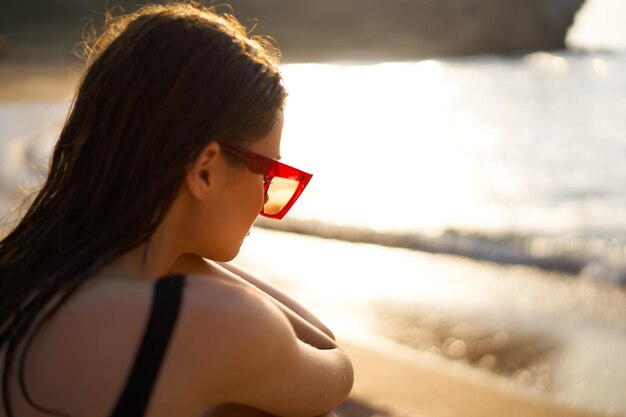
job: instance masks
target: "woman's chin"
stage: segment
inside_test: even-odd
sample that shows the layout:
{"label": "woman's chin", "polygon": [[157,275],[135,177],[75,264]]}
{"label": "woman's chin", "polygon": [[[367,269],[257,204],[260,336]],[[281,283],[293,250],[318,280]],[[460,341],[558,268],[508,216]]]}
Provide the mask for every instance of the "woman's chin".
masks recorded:
{"label": "woman's chin", "polygon": [[235,245],[227,250],[220,251],[219,253],[213,253],[212,256],[205,256],[203,257],[217,262],[227,262],[231,261],[239,254],[241,246],[243,240],[239,245]]}

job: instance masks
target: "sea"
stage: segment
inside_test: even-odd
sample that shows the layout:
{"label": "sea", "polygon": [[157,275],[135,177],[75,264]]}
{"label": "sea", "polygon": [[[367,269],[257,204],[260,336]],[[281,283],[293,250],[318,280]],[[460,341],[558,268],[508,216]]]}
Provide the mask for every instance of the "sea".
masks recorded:
{"label": "sea", "polygon": [[[393,349],[428,360],[440,360],[521,390],[604,415],[626,415],[626,200],[626,51],[590,52],[565,50],[502,56],[484,56],[393,62],[290,63],[282,66],[288,96],[281,153],[284,162],[315,174],[286,221],[260,220],[244,244],[238,259],[283,286],[346,335],[385,349]],[[9,213],[26,191],[35,188],[45,177],[47,160],[70,105],[70,101],[0,102],[0,213]]]}

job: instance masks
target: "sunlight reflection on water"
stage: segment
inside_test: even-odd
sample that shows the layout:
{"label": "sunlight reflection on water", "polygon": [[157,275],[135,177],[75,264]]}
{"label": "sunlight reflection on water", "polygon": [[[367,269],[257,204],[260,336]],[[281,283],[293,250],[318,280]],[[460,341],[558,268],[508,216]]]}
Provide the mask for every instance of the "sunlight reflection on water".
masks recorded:
{"label": "sunlight reflection on water", "polygon": [[557,233],[626,234],[626,198],[621,191],[626,175],[622,162],[626,155],[622,133],[626,128],[622,110],[626,102],[626,60],[617,57],[540,53],[509,59],[483,57],[474,59],[355,65],[285,65],[285,82],[291,94],[287,105],[283,149],[285,159],[314,173],[315,177],[293,211],[294,217],[370,227],[379,230],[413,230],[436,232],[449,228],[526,233]]}

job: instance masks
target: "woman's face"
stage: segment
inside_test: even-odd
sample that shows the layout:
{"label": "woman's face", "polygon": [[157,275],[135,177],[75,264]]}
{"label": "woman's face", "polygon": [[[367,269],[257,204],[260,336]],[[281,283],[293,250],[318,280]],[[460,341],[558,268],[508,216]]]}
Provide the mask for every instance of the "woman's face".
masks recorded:
{"label": "woman's face", "polygon": [[[254,173],[242,164],[236,164],[221,151],[220,155],[226,179],[222,181],[218,196],[214,201],[211,213],[211,230],[207,230],[207,243],[210,248],[211,256],[207,253],[201,255],[217,261],[228,261],[236,256],[245,238],[262,208],[266,198],[263,180],[263,175]],[[251,151],[264,156],[275,159],[280,159],[280,145],[283,126],[283,113],[279,112],[275,125],[267,135],[243,146]]]}

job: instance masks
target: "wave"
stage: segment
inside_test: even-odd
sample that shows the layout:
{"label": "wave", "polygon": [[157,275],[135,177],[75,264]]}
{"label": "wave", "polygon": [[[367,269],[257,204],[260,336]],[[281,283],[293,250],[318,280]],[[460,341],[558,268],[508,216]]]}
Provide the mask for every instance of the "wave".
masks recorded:
{"label": "wave", "polygon": [[452,255],[505,265],[518,265],[534,267],[544,270],[578,276],[582,278],[613,283],[626,286],[626,263],[623,255],[626,251],[626,245],[614,239],[591,238],[580,236],[539,236],[512,234],[495,234],[449,230],[434,236],[414,232],[378,231],[364,227],[337,225],[318,221],[295,219],[276,221],[260,218],[254,225],[261,228],[357,243],[365,243],[431,253]]}

